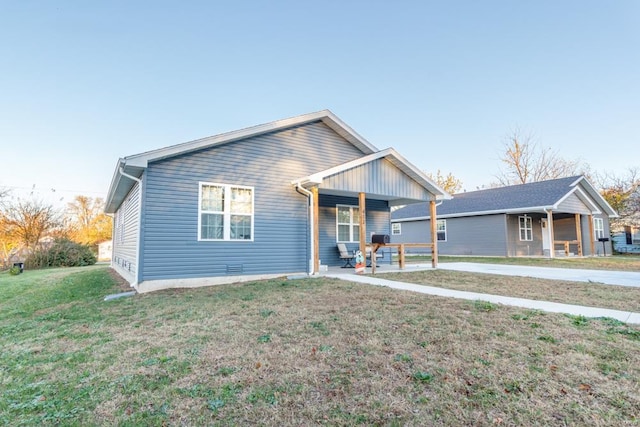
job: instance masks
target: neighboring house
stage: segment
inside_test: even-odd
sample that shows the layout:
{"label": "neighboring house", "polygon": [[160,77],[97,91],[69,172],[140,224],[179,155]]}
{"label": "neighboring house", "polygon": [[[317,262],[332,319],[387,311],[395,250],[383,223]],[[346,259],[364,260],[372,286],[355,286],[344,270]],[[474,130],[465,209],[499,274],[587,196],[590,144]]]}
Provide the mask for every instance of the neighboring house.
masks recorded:
{"label": "neighboring house", "polygon": [[[609,219],[618,215],[583,175],[566,178],[462,193],[455,195],[438,206],[436,227],[439,255],[517,256],[552,256],[564,255],[568,244],[569,253],[576,255],[590,255],[611,254],[611,241],[602,242],[598,239],[609,239]],[[426,204],[415,204],[393,211],[392,216],[392,230],[391,241],[395,243],[422,241],[430,238],[430,218]]]}
{"label": "neighboring house", "polygon": [[341,265],[336,243],[347,243],[350,250],[365,247],[365,235],[390,233],[390,206],[429,201],[435,210],[436,200],[451,197],[418,169],[391,148],[380,151],[355,132],[332,113],[324,110],[126,157],[118,160],[107,197],[105,211],[114,215],[112,266],[140,292],[174,287],[199,286],[281,276],[294,273],[318,274],[321,265]]}
{"label": "neighboring house", "polygon": [[633,253],[637,254],[640,253],[640,228],[632,226],[624,226],[624,231],[622,232],[613,233],[612,240],[613,238],[613,245],[615,250],[621,253]]}
{"label": "neighboring house", "polygon": [[112,239],[107,241],[101,242],[98,246],[98,261],[110,261],[112,258],[112,247],[113,243]]}

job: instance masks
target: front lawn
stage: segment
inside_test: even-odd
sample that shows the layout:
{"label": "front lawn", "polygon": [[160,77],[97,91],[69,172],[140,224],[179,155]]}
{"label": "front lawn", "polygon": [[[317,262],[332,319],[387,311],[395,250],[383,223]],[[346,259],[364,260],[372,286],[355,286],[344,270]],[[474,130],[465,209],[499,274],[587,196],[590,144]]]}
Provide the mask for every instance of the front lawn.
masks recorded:
{"label": "front lawn", "polygon": [[634,255],[613,255],[615,256],[595,257],[556,257],[552,259],[548,258],[508,257],[461,257],[445,256],[439,257],[439,262],[468,262],[483,263],[502,264],[525,265],[545,267],[571,268],[605,270],[630,271],[640,271],[640,256]]}
{"label": "front lawn", "polygon": [[538,300],[580,305],[629,311],[640,312],[640,288],[601,284],[593,282],[588,283],[490,274],[479,274],[467,272],[438,269],[431,269],[420,271],[392,272],[387,273],[383,270],[375,276],[384,279],[464,291]]}
{"label": "front lawn", "polygon": [[330,279],[274,280],[187,290],[172,290],[103,302],[103,296],[120,290],[105,267],[27,272],[19,276],[0,275],[0,379],[3,391],[0,401],[0,424],[9,425],[442,425],[637,425],[640,411],[640,329],[609,319],[590,319],[417,294]]}

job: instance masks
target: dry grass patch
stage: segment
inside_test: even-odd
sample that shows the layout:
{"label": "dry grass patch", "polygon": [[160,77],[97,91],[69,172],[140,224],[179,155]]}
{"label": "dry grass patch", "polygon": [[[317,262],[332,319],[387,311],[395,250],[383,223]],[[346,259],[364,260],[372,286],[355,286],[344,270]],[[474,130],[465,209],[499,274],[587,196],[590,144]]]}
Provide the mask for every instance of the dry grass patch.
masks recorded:
{"label": "dry grass patch", "polygon": [[[475,302],[446,299],[322,278],[291,281],[284,279],[181,291],[166,291],[106,302],[84,299],[85,319],[37,322],[25,315],[30,324],[16,324],[15,319],[0,317],[3,343],[29,340],[37,330],[59,331],[59,338],[52,337],[37,355],[8,352],[2,354],[4,399],[0,404],[0,422],[7,424],[232,425],[559,425],[567,424],[635,425],[640,409],[640,330],[613,320],[592,320]],[[85,323],[93,334],[75,336],[73,350],[60,355],[65,331],[75,330]],[[102,293],[113,291],[105,283]],[[3,333],[13,327],[13,335]]]}
{"label": "dry grass patch", "polygon": [[539,300],[629,311],[640,311],[640,288],[627,287],[594,283],[574,282],[523,277],[441,270],[426,270],[415,272],[387,273],[376,275],[385,279],[458,290]]}
{"label": "dry grass patch", "polygon": [[[557,257],[552,259],[539,257],[483,257],[461,256],[439,256],[439,262],[467,262],[532,266],[565,268],[588,269],[623,271],[640,271],[640,256],[636,255],[613,255],[615,256],[595,257]],[[430,256],[407,257],[410,262],[423,262],[431,260]]]}

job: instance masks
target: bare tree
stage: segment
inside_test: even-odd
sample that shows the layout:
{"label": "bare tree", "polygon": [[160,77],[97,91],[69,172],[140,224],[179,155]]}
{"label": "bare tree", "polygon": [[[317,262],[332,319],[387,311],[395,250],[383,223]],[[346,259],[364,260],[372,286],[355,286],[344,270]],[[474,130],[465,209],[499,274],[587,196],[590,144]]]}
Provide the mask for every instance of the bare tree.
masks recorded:
{"label": "bare tree", "polygon": [[3,236],[2,240],[22,245],[27,248],[32,249],[36,247],[41,238],[59,226],[60,222],[60,213],[50,205],[45,204],[41,201],[30,199],[25,201],[19,199],[16,201],[2,203],[2,211],[0,214],[2,222],[2,226],[0,230]]}
{"label": "bare tree", "polygon": [[427,176],[437,183],[436,184],[449,193],[454,194],[460,191],[462,187],[462,181],[451,174],[453,173],[448,173],[446,176],[442,174],[440,170],[438,169],[435,176],[431,173],[427,173]]}
{"label": "bare tree", "polygon": [[540,146],[535,140],[531,134],[523,134],[519,129],[515,129],[507,138],[504,144],[504,152],[500,160],[505,165],[505,169],[500,171],[496,177],[502,186],[527,183],[559,178],[580,174],[580,162],[567,160],[560,157],[556,151]]}
{"label": "bare tree", "polygon": [[80,195],[75,197],[74,201],[68,204],[66,212],[68,231],[70,238],[78,243],[90,245],[95,245],[111,238],[112,226],[112,219],[103,212],[104,208],[104,201],[100,198],[94,198]]}

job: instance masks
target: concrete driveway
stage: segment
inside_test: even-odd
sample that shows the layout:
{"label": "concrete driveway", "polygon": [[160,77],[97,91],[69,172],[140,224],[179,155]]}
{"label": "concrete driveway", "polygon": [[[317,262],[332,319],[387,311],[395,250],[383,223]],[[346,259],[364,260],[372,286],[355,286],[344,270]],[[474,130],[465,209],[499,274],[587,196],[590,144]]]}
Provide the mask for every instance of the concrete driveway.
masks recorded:
{"label": "concrete driveway", "polygon": [[597,270],[577,269],[507,265],[461,262],[456,262],[452,263],[442,263],[438,264],[438,269],[451,270],[514,276],[530,277],[548,279],[587,282],[634,287],[640,287],[640,272]]}

